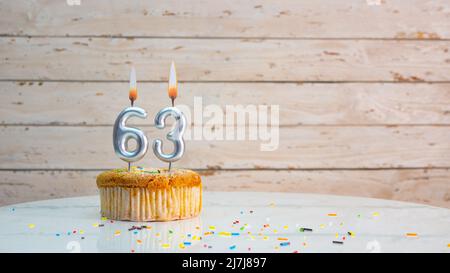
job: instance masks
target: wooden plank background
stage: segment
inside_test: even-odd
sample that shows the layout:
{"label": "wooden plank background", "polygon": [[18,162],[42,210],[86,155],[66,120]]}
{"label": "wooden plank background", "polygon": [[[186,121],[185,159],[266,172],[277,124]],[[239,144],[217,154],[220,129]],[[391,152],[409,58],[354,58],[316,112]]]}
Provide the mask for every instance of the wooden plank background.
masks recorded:
{"label": "wooden plank background", "polygon": [[[169,103],[165,92],[168,68],[172,59],[176,62],[180,82],[178,103],[192,107],[194,97],[203,97],[203,104],[273,104],[280,105],[280,143],[277,152],[261,152],[256,141],[187,141],[187,153],[175,166],[194,168],[202,173],[206,190],[282,191],[364,196],[408,201],[450,207],[450,5],[449,1],[354,0],[348,1],[314,0],[186,1],[81,1],[81,6],[70,6],[59,0],[37,1],[0,1],[0,205],[25,201],[96,193],[95,177],[101,170],[124,165],[114,155],[111,142],[112,124],[118,112],[127,105],[127,83],[130,66],[136,66],[139,82],[139,105],[153,114]],[[151,138],[162,137],[163,132],[154,130],[149,122],[139,124]],[[161,166],[151,152],[141,164]]]}

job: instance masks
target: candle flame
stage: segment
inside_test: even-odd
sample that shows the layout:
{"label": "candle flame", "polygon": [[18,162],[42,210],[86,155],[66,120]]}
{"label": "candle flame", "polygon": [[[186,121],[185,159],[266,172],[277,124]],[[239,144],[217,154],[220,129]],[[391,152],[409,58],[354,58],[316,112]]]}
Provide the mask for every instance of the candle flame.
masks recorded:
{"label": "candle flame", "polygon": [[136,72],[134,67],[131,68],[130,77],[130,85],[129,94],[129,98],[132,103],[137,99],[137,85],[136,76]]}
{"label": "candle flame", "polygon": [[175,64],[172,60],[169,78],[168,93],[169,97],[173,100],[172,101],[177,97],[177,78]]}

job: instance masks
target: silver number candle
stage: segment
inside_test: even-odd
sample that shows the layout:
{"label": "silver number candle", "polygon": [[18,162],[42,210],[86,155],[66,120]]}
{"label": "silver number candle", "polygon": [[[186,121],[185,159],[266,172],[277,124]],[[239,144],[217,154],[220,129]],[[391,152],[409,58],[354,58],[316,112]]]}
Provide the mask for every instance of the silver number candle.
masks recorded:
{"label": "silver number candle", "polygon": [[183,113],[178,109],[174,107],[168,107],[159,111],[155,117],[155,124],[156,128],[161,129],[165,128],[165,121],[167,117],[171,116],[175,119],[176,123],[174,124],[173,128],[167,135],[167,139],[173,143],[174,149],[172,153],[166,154],[162,152],[162,141],[159,139],[154,140],[153,145],[153,151],[156,156],[161,160],[167,162],[173,162],[179,160],[183,155],[185,146],[183,136],[186,126],[186,119]]}
{"label": "silver number candle", "polygon": [[[126,126],[127,120],[131,117],[138,117],[144,119],[147,117],[147,113],[144,109],[137,107],[128,107],[121,112],[118,116],[116,120],[114,125],[113,136],[113,140],[114,150],[117,156],[121,159],[128,162],[134,162],[140,160],[146,153],[148,149],[148,141],[146,136],[140,129]],[[136,149],[132,151],[128,151],[128,143],[130,139],[134,139],[136,141],[137,145]]]}

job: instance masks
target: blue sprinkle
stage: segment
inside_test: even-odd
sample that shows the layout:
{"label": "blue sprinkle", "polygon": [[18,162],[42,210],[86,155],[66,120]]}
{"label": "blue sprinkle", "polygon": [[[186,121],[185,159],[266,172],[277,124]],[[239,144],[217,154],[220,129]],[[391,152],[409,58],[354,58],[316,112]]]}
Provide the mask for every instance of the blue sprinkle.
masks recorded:
{"label": "blue sprinkle", "polygon": [[235,232],[230,234],[233,236],[238,236],[241,234],[239,233]]}
{"label": "blue sprinkle", "polygon": [[58,233],[55,235],[59,237],[61,235]]}
{"label": "blue sprinkle", "polygon": [[138,234],[138,232],[136,231],[132,232],[135,234]]}
{"label": "blue sprinkle", "polygon": [[191,237],[191,234],[186,235],[189,237]]}
{"label": "blue sprinkle", "polygon": [[281,241],[280,246],[289,246],[290,244],[290,242],[282,242]]}
{"label": "blue sprinkle", "polygon": [[184,242],[183,244],[186,246],[190,246],[191,244],[191,242]]}
{"label": "blue sprinkle", "polygon": [[71,235],[71,232],[67,232],[67,235]]}
{"label": "blue sprinkle", "polygon": [[234,250],[236,247],[236,245],[233,245],[229,247],[230,250]]}

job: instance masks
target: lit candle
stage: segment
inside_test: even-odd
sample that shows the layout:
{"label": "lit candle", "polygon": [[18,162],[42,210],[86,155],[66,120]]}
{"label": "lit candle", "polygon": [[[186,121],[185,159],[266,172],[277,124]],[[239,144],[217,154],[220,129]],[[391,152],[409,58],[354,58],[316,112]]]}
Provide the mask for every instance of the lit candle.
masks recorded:
{"label": "lit candle", "polygon": [[[134,103],[137,98],[137,91],[136,74],[133,67],[130,74],[130,83],[129,98],[131,102],[131,106],[124,109],[117,117],[114,125],[113,134],[113,144],[116,155],[121,159],[128,162],[128,169],[130,172],[131,163],[140,160],[146,153],[148,149],[148,140],[144,133],[139,128],[130,127],[125,124],[130,117],[138,117],[144,119],[147,117],[147,113],[144,109],[134,106]],[[130,139],[135,139],[137,147],[132,151],[128,151],[128,143]]]}
{"label": "lit candle", "polygon": [[165,162],[169,162],[169,172],[171,168],[171,163],[180,159],[183,155],[185,146],[183,136],[185,130],[186,124],[186,119],[183,113],[178,109],[174,107],[174,102],[177,95],[177,79],[176,75],[175,64],[172,62],[170,70],[169,78],[168,95],[172,102],[172,107],[167,107],[159,111],[155,117],[155,124],[156,128],[161,129],[165,128],[165,121],[167,117],[172,116],[175,120],[175,124],[173,128],[167,135],[167,139],[173,142],[174,148],[173,152],[169,154],[162,153],[162,142],[160,139],[156,139],[153,143],[153,151],[157,158]]}

